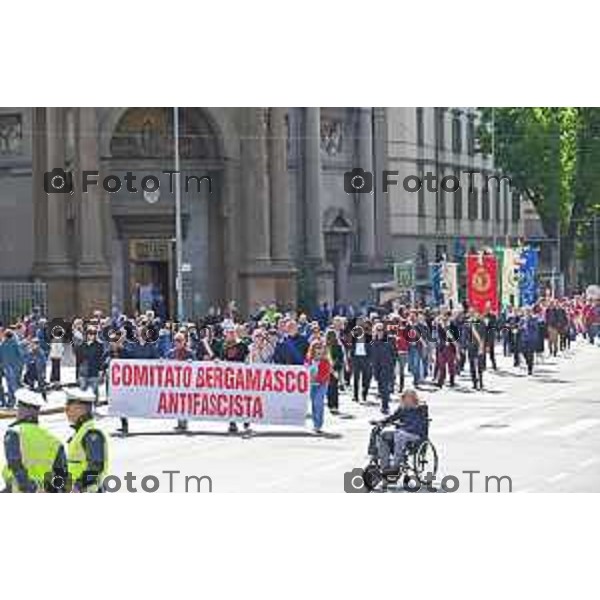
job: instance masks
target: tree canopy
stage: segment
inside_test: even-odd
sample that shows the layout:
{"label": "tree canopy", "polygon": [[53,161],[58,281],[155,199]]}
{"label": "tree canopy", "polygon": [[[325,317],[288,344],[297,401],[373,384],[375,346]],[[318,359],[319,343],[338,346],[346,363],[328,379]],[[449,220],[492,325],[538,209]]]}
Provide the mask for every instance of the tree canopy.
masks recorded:
{"label": "tree canopy", "polygon": [[553,239],[560,233],[562,242],[561,264],[566,268],[571,264],[577,242],[589,227],[593,216],[600,213],[600,108],[554,107],[481,108],[482,120],[479,132],[481,149],[485,152],[494,154],[496,166],[511,177],[513,189],[529,197],[537,210],[546,234]]}

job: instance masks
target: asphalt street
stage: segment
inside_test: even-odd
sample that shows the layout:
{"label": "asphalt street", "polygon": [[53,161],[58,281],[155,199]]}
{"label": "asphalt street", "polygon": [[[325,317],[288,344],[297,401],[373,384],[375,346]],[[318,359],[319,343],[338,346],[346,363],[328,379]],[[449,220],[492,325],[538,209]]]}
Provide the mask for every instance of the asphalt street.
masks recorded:
{"label": "asphalt street", "polygon": [[[466,373],[459,378],[456,389],[434,390],[431,385],[420,393],[428,403],[431,417],[430,437],[438,450],[440,462],[436,490],[446,476],[456,477],[459,484],[458,492],[497,492],[498,480],[488,478],[509,476],[513,492],[600,492],[600,349],[581,340],[563,355],[537,364],[532,378],[526,375],[524,368],[514,368],[510,358],[499,357],[499,370],[485,372],[485,391],[473,391]],[[131,420],[131,436],[125,438],[111,436],[111,473],[123,479],[128,471],[137,478],[129,484],[141,492],[141,478],[151,475],[159,479],[161,492],[186,490],[185,477],[208,477],[200,481],[200,489],[206,493],[211,482],[213,492],[344,492],[344,473],[367,464],[366,449],[370,430],[369,421],[380,417],[376,388],[372,387],[370,399],[366,405],[353,403],[348,392],[342,393],[340,403],[341,415],[326,414],[325,435],[315,436],[308,420],[306,429],[257,426],[251,438],[228,434],[226,423],[191,422],[189,434],[174,433],[174,422],[166,420]],[[71,432],[62,413],[43,417],[42,421],[66,441]],[[119,425],[118,419],[107,415],[107,408],[101,408],[100,425],[109,433],[114,433]],[[187,480],[189,492],[197,491],[198,480]],[[508,478],[500,482],[501,492],[509,492]],[[10,421],[0,420],[0,436],[4,433]],[[445,479],[448,489],[456,484],[455,480]],[[480,471],[471,475],[465,471]]]}

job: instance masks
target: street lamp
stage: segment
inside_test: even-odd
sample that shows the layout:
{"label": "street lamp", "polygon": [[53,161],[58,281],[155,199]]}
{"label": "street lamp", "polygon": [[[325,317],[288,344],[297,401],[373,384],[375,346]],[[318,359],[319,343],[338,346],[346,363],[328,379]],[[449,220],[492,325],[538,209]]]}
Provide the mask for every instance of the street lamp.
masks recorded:
{"label": "street lamp", "polygon": [[183,249],[182,228],[181,201],[180,172],[179,124],[179,108],[174,106],[173,111],[174,141],[175,175],[175,235],[176,257],[176,285],[177,307],[177,321],[182,324],[184,318],[183,297],[182,272]]}

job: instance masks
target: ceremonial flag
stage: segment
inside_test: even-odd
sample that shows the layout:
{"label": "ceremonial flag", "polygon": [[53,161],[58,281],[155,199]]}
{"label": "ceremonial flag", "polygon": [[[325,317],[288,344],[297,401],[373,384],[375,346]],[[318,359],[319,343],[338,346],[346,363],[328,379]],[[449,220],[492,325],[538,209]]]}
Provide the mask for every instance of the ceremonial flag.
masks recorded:
{"label": "ceremonial flag", "polygon": [[510,305],[515,306],[519,306],[519,276],[521,265],[521,249],[504,248],[504,257],[502,267],[502,305],[506,306]]}
{"label": "ceremonial flag", "polygon": [[412,261],[408,261],[401,263],[394,263],[394,278],[397,288],[401,290],[409,290],[414,288],[415,273],[414,262]]}
{"label": "ceremonial flag", "polygon": [[498,311],[498,293],[497,270],[497,262],[496,257],[490,254],[467,255],[467,298],[469,306],[482,315],[489,310],[496,312]]}
{"label": "ceremonial flag", "polygon": [[437,306],[441,306],[444,302],[444,297],[442,287],[442,267],[443,263],[431,263],[430,266],[430,276],[432,287],[433,302]]}
{"label": "ceremonial flag", "polygon": [[521,253],[521,261],[519,281],[519,288],[520,302],[522,306],[532,306],[537,300],[537,279],[538,257],[537,250],[526,246]]}
{"label": "ceremonial flag", "polygon": [[502,303],[503,295],[503,278],[505,259],[505,248],[501,247],[495,247],[494,252],[497,262],[497,292],[499,300],[499,303]]}
{"label": "ceremonial flag", "polygon": [[444,301],[445,306],[452,306],[452,308],[456,308],[458,304],[458,294],[457,271],[457,263],[444,262],[442,265],[441,284]]}

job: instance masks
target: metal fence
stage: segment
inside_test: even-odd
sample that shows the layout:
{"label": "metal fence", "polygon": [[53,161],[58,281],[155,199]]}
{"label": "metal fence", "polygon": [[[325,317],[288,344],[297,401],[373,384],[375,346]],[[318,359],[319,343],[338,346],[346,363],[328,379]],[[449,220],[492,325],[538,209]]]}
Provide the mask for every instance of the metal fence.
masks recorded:
{"label": "metal fence", "polygon": [[47,284],[38,282],[34,283],[26,282],[0,282],[0,320],[4,325],[8,325],[12,323],[17,319],[25,315],[31,314],[35,307],[38,309],[42,315],[47,315]]}

